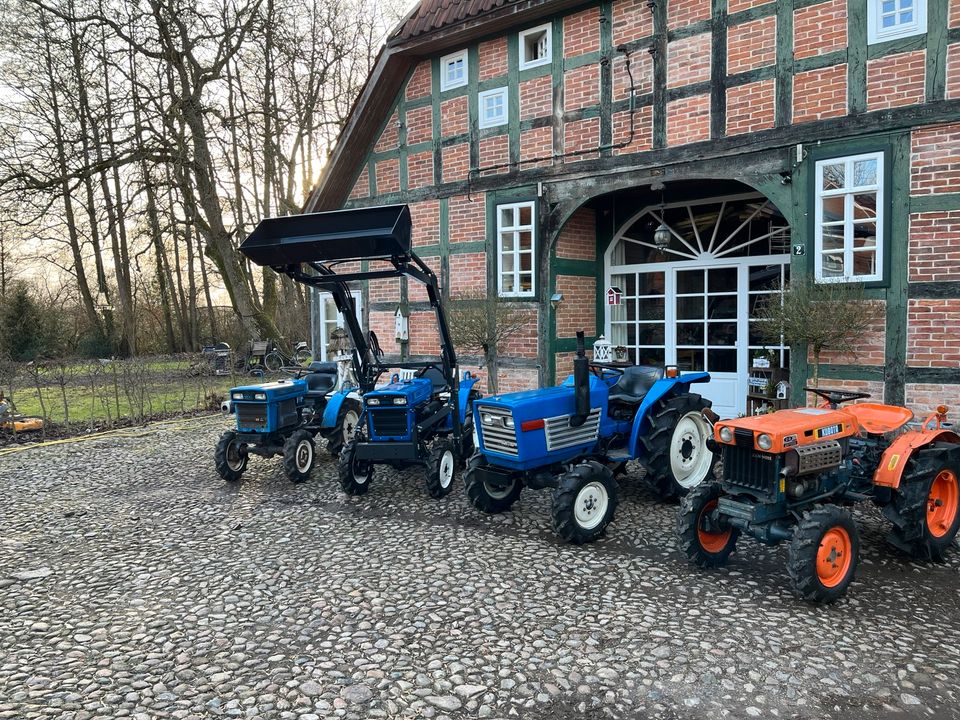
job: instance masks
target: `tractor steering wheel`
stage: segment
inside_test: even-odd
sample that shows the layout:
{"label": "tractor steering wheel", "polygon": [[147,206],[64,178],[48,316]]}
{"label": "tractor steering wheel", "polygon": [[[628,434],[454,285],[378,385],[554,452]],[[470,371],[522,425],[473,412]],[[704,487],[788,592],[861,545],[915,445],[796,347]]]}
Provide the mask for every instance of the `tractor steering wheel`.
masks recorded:
{"label": "tractor steering wheel", "polygon": [[863,399],[871,397],[870,393],[854,392],[837,389],[819,388],[805,387],[804,390],[815,394],[824,399],[826,405],[834,409],[841,403],[847,402],[859,399]]}
{"label": "tractor steering wheel", "polygon": [[613,372],[619,375],[623,375],[625,371],[623,367],[606,363],[602,363],[590,362],[589,366],[594,375],[598,378],[603,378],[603,371],[608,370]]}

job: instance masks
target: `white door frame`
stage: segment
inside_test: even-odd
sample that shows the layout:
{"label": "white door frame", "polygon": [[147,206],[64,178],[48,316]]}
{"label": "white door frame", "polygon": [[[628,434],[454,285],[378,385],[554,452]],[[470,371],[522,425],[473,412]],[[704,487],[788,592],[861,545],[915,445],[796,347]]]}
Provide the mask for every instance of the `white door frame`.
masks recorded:
{"label": "white door frame", "polygon": [[[325,321],[325,300],[332,298],[332,294],[329,292],[313,289],[314,304],[311,316],[311,325],[314,342],[317,346],[313,348],[314,359],[320,361],[327,361],[327,350],[326,346],[327,340],[324,329]],[[363,299],[361,290],[350,290],[355,303],[357,322],[362,326],[362,307]],[[338,327],[344,326],[339,312],[337,323]]]}

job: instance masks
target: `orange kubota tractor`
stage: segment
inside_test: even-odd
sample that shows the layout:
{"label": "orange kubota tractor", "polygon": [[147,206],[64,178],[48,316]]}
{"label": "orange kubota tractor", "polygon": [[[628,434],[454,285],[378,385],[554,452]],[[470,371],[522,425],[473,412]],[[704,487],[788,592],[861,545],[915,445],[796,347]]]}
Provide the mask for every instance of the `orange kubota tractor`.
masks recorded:
{"label": "orange kubota tractor", "polygon": [[693,489],[680,504],[677,528],[681,545],[690,561],[702,567],[719,567],[726,562],[742,532],[770,545],[789,541],[788,570],[794,592],[802,600],[830,603],[845,594],[858,565],[859,537],[848,506],[870,499],[891,523],[889,542],[916,558],[940,559],[952,544],[960,524],[960,434],[946,426],[947,407],[941,406],[919,426],[912,424],[913,414],[903,407],[867,403],[839,406],[870,395],[836,390],[806,388],[824,400],[818,407],[783,410],[766,415],[719,422],[714,427],[713,449],[722,450],[722,480]]}

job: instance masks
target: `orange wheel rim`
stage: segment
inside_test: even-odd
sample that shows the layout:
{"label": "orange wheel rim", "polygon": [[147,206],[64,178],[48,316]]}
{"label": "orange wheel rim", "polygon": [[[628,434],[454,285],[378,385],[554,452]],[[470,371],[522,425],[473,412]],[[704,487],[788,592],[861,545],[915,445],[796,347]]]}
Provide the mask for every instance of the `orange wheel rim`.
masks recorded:
{"label": "orange wheel rim", "polygon": [[958,488],[957,476],[953,471],[945,469],[940,472],[933,481],[928,497],[927,508],[927,526],[931,535],[938,538],[943,537],[950,531],[955,522],[960,504],[960,488]]}
{"label": "orange wheel rim", "polygon": [[712,511],[718,505],[718,501],[715,499],[705,505],[700,514],[698,521],[698,540],[702,548],[708,553],[715,554],[723,551],[730,539],[732,532],[732,527],[722,532],[711,532],[703,529],[703,522],[704,516]]}
{"label": "orange wheel rim", "polygon": [[843,581],[852,563],[852,544],[849,534],[844,528],[838,526],[829,529],[821,539],[817,555],[817,574],[822,585],[829,588],[835,587]]}

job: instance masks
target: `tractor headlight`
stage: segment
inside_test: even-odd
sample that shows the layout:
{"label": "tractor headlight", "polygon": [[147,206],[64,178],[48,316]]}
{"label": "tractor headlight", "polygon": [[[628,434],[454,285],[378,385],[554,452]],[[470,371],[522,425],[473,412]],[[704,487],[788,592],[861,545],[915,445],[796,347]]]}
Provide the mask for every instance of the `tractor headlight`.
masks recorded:
{"label": "tractor headlight", "polygon": [[481,413],[481,419],[482,423],[486,425],[493,425],[496,420],[494,416],[490,414],[486,413]]}
{"label": "tractor headlight", "polygon": [[257,400],[265,401],[267,398],[266,394],[261,392],[259,392],[254,394],[254,399]]}
{"label": "tractor headlight", "polygon": [[733,441],[734,438],[734,434],[731,428],[727,426],[725,426],[720,429],[720,433],[719,433],[721,441],[725,443],[729,443]]}
{"label": "tractor headlight", "polygon": [[509,429],[515,429],[515,422],[513,416],[509,416],[504,418],[504,426]]}
{"label": "tractor headlight", "polygon": [[406,405],[407,401],[406,397],[402,396],[397,396],[393,398],[393,405]]}
{"label": "tractor headlight", "polygon": [[375,397],[371,397],[373,398],[367,398],[366,403],[367,405],[374,406],[378,406],[382,403],[380,403],[380,399]]}
{"label": "tractor headlight", "polygon": [[765,433],[761,433],[761,434],[757,436],[757,446],[762,450],[770,450],[773,445],[773,440],[771,436]]}
{"label": "tractor headlight", "polygon": [[235,400],[243,400],[243,393],[233,393],[231,397]]}

